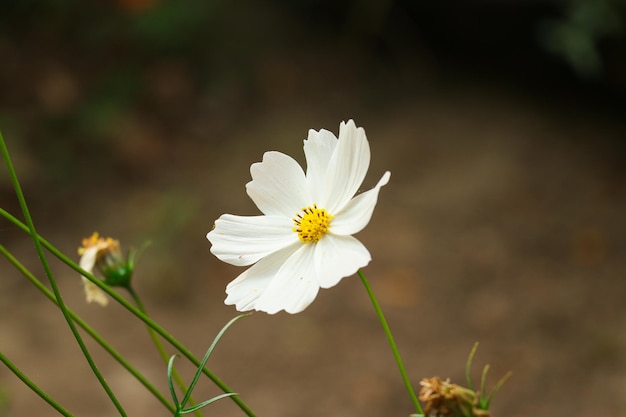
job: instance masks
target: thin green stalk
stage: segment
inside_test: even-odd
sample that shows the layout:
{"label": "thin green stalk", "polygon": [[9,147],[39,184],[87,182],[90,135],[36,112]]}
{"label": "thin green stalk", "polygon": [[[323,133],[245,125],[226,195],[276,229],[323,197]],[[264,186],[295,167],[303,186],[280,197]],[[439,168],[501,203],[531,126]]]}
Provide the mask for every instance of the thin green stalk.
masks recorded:
{"label": "thin green stalk", "polygon": [[[176,339],[172,336],[152,319],[144,314],[137,308],[94,276],[81,268],[74,262],[41,236],[34,235],[41,244],[56,257],[78,273],[84,276],[105,292],[112,298],[143,322],[154,330],[166,340],[191,362],[198,367],[201,361],[196,357]],[[226,393],[232,393],[233,391],[213,373],[205,367],[202,372],[216,385]],[[5,210],[0,207],[0,215],[8,220],[23,231],[30,234],[30,231],[26,225]],[[245,402],[241,400],[239,396],[233,396],[232,399],[240,408],[245,413],[250,417],[256,417],[254,413]]]}
{"label": "thin green stalk", "polygon": [[[101,336],[74,312],[68,308],[67,310],[73,320],[101,346],[106,351],[116,360],[162,403],[170,411],[175,413],[175,408],[157,388],[152,384],[118,352]],[[0,251],[12,264],[20,272],[39,290],[52,302],[58,305],[53,293],[49,290],[22,264],[7,250],[4,246],[0,245]]]}
{"label": "thin green stalk", "polygon": [[36,230],[16,173],[3,137],[0,132],[0,150],[5,160],[13,186],[15,191],[25,220],[34,243],[35,249],[39,257],[40,261],[52,288],[59,307],[75,339],[94,374],[110,399],[122,417],[126,417],[126,413],[97,367],[73,322],[67,310],[42,248],[42,246],[37,236]]}
{"label": "thin green stalk", "polygon": [[62,415],[68,417],[74,417],[71,413],[59,404],[31,380],[0,351],[0,361],[4,363],[18,378],[41,398],[45,401]]}
{"label": "thin green stalk", "polygon": [[408,376],[402,361],[394,339],[391,331],[380,306],[375,296],[371,287],[362,271],[359,269],[357,272],[362,281],[369,296],[389,342],[394,357],[399,369],[406,388],[410,397],[413,402],[416,409],[419,414],[423,415],[424,413],[411,384]]}
{"label": "thin green stalk", "polygon": [[[169,360],[168,354],[157,333],[149,326],[147,326],[149,334],[159,354],[166,365],[168,364]],[[127,289],[138,309],[148,317],[147,311],[136,291],[129,285]],[[180,389],[184,392],[188,392],[187,388],[179,373],[174,368],[172,374],[172,375]],[[199,408],[196,412],[197,417],[202,417],[202,413]],[[189,399],[192,405],[196,404],[192,396]]]}

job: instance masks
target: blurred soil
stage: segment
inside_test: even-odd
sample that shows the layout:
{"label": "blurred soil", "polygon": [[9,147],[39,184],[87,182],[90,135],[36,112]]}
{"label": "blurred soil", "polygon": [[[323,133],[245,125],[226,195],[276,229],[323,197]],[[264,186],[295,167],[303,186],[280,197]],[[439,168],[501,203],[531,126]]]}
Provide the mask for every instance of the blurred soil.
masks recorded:
{"label": "blurred soil", "polygon": [[[40,234],[72,257],[82,238],[95,231],[120,239],[125,248],[152,241],[138,265],[134,283],[152,316],[200,358],[235,309],[223,304],[225,285],[242,271],[214,259],[205,236],[221,213],[257,214],[245,193],[250,164],[260,160],[264,151],[279,150],[303,161],[302,142],[310,128],[338,131],[340,121],[352,118],[367,130],[373,160],[363,189],[371,188],[386,169],[392,171],[391,183],[383,189],[371,224],[358,236],[372,252],[373,262],[364,270],[380,299],[413,382],[436,375],[463,383],[466,357],[475,341],[481,342],[472,373],[477,386],[483,364],[490,363],[489,387],[509,370],[514,374],[492,403],[493,417],[626,416],[626,190],[624,101],[618,101],[620,86],[581,82],[562,68],[541,79],[543,62],[529,63],[529,71],[456,64],[437,55],[434,47],[407,39],[383,50],[357,30],[309,36],[302,20],[290,21],[269,9],[245,38],[228,38],[243,44],[257,36],[259,28],[272,28],[261,50],[239,45],[222,71],[205,80],[198,65],[179,57],[160,57],[141,64],[141,89],[123,111],[86,113],[79,128],[74,115],[86,107],[86,92],[98,73],[87,71],[96,58],[80,62],[55,39],[35,30],[18,41],[2,40],[0,50],[9,68],[2,69],[2,128]],[[221,341],[208,365],[261,416],[407,416],[412,410],[385,338],[358,277],[347,277],[334,289],[324,290],[303,314],[254,315],[237,323]],[[0,262],[0,350],[76,416],[103,417],[117,414],[88,369],[60,314],[3,258]],[[55,259],[49,259],[66,302],[166,393],[166,369],[152,346],[144,326],[115,304],[103,308],[85,304],[79,278]],[[168,416],[167,410],[90,340],[93,356],[130,416]],[[0,368],[0,394],[10,405],[0,416],[44,416],[56,414],[4,367]],[[0,225],[0,242],[43,280],[43,274],[28,237],[4,220]],[[19,211],[4,168],[0,169],[1,206],[16,215]],[[243,415],[230,400],[208,406],[204,415]],[[210,382],[202,381],[194,395],[198,401],[220,393]],[[188,381],[194,370],[181,358],[175,363]],[[112,57],[104,64],[109,72],[117,63]]]}

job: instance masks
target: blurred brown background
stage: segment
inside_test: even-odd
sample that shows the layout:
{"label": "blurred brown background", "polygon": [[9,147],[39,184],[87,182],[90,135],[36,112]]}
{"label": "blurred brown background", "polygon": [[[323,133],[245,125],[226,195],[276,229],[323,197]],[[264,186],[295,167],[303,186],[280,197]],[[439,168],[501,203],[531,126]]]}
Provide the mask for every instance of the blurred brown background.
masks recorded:
{"label": "blurred brown background", "polygon": [[[250,164],[260,160],[265,150],[280,150],[303,161],[302,142],[310,128],[338,131],[340,121],[352,118],[366,129],[372,150],[372,166],[363,188],[370,188],[386,169],[393,171],[370,225],[359,235],[374,257],[365,271],[380,299],[416,388],[421,378],[436,375],[462,383],[465,360],[475,340],[481,343],[473,368],[476,385],[483,364],[491,363],[489,386],[509,370],[514,374],[493,402],[493,416],[626,416],[626,237],[625,98],[626,90],[625,9],[624,1],[468,1],[464,2],[362,1],[218,1],[130,0],[83,2],[73,0],[1,1],[0,6],[0,122],[40,234],[73,257],[82,238],[95,231],[120,239],[126,248],[154,241],[140,261],[133,283],[155,319],[201,357],[222,325],[237,313],[223,302],[225,285],[243,270],[220,263],[210,253],[205,236],[220,213],[257,214],[244,189]],[[234,325],[208,363],[261,416],[407,416],[412,410],[381,329],[358,278],[352,277],[323,292],[303,314],[255,315]],[[103,417],[117,415],[85,363],[60,314],[2,258],[0,262],[0,350],[76,416]],[[166,372],[143,327],[118,306],[86,305],[78,276],[55,260],[50,260],[66,301],[166,392]],[[130,416],[168,416],[168,412],[91,341],[99,365]],[[0,416],[45,416],[57,414],[1,366]],[[0,242],[44,280],[29,238],[4,220],[0,221]],[[18,207],[4,167],[0,168],[1,206],[18,215]],[[205,415],[243,415],[230,400],[206,407]],[[194,394],[199,400],[219,392],[204,380]],[[188,380],[193,370],[181,359],[176,364]]]}

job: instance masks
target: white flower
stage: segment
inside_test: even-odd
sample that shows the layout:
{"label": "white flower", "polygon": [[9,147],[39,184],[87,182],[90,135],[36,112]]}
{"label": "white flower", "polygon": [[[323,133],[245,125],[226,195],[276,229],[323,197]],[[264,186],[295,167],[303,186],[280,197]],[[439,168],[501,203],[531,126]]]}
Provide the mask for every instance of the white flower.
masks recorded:
{"label": "white flower", "polygon": [[[98,233],[94,233],[89,238],[83,239],[83,246],[78,249],[78,253],[81,257],[79,262],[79,266],[86,271],[92,274],[98,260],[108,253],[119,253],[119,242],[110,238],[101,238]],[[84,287],[86,298],[89,303],[94,302],[103,306],[107,305],[109,300],[105,292],[92,282],[85,277],[81,276]]]}
{"label": "white flower", "polygon": [[241,274],[227,286],[225,303],[236,307],[240,311],[256,310],[273,314],[281,310],[291,313],[301,312],[314,300],[320,288],[329,288],[368,264],[372,257],[364,245],[351,235],[361,231],[369,222],[376,204],[380,188],[388,183],[391,172],[386,172],[373,189],[355,196],[368,170],[370,161],[370,148],[364,130],[351,121],[340,123],[339,139],[328,130],[310,131],[307,139],[303,142],[307,166],[306,174],[296,161],[283,153],[272,151],[264,153],[263,161],[250,166],[252,180],[246,186],[247,193],[264,215],[258,216],[239,216],[224,214],[215,223],[214,229],[206,235],[212,245],[211,252],[221,260],[236,266],[252,266]]}

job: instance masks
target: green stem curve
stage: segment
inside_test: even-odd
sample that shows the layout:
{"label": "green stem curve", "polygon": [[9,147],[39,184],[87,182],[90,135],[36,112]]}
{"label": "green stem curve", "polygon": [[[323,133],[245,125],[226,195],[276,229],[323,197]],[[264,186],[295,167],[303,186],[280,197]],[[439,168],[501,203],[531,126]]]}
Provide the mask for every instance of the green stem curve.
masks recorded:
{"label": "green stem curve", "polygon": [[410,397],[418,413],[419,414],[423,415],[424,413],[412,386],[404,366],[391,331],[380,306],[370,285],[360,268],[357,272],[372,302],[374,308],[389,342],[395,360],[398,366],[402,379]]}
{"label": "green stem curve", "polygon": [[74,417],[71,413],[59,404],[51,397],[31,380],[15,365],[0,351],[0,362],[4,363],[19,379],[41,398],[45,401],[62,415],[66,417]]}

